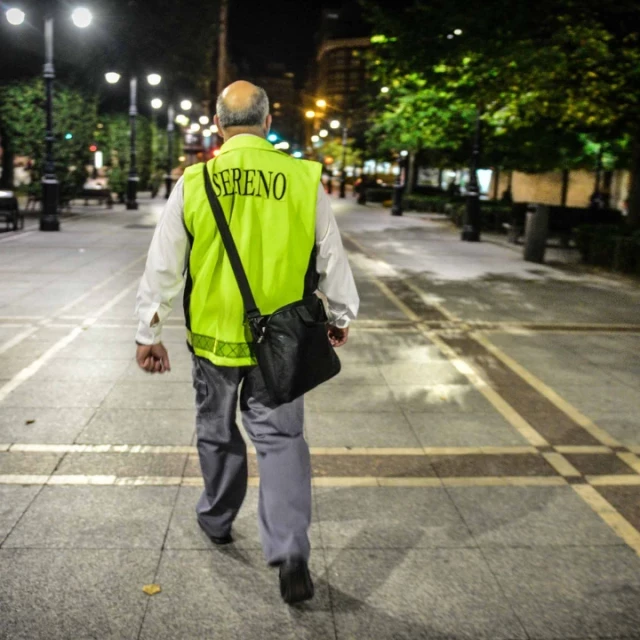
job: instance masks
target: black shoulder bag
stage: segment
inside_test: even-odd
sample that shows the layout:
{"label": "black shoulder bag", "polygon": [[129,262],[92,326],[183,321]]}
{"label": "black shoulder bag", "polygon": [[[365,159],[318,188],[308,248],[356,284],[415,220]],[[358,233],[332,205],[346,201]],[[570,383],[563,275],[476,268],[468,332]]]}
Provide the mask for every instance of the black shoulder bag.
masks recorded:
{"label": "black shoulder bag", "polygon": [[322,301],[314,294],[285,306],[266,316],[261,314],[256,304],[238,252],[223,211],[213,189],[205,162],[203,170],[206,193],[220,234],[242,296],[247,322],[253,339],[252,348],[270,396],[277,404],[288,403],[338,374],[341,367],[339,359],[329,341],[327,333],[327,317]]}

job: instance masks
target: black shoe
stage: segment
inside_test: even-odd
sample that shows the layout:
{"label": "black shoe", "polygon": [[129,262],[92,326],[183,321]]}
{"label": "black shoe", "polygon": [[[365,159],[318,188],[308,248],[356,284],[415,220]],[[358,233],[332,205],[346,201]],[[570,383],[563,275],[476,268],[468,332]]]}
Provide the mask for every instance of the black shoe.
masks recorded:
{"label": "black shoe", "polygon": [[219,546],[230,544],[234,541],[232,536],[230,533],[223,536],[213,536],[208,533],[200,521],[198,519],[198,523],[200,527],[210,540],[215,544]]}
{"label": "black shoe", "polygon": [[279,572],[281,597],[288,604],[292,604],[313,598],[314,594],[314,586],[308,568],[307,561],[300,559],[290,559],[283,562],[280,566]]}

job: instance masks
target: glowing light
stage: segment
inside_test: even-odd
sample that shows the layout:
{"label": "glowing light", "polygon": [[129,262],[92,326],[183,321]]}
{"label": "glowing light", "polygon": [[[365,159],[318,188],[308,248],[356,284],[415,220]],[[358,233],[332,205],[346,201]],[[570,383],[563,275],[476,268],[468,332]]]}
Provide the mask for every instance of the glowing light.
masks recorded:
{"label": "glowing light", "polygon": [[191,101],[189,100],[182,100],[180,104],[181,109],[185,111],[189,111],[192,107],[193,106]]}
{"label": "glowing light", "polygon": [[330,122],[330,126],[332,129],[336,129],[340,127],[340,122],[337,120],[333,120]]}
{"label": "glowing light", "polygon": [[454,35],[452,34],[448,34],[447,37],[447,39],[453,39],[454,37]]}
{"label": "glowing light", "polygon": [[97,146],[93,144],[91,146],[90,144],[89,150],[94,153],[97,151]]}
{"label": "glowing light", "polygon": [[215,148],[213,152],[214,157],[217,157],[221,152],[222,151],[218,148]]}
{"label": "glowing light", "polygon": [[204,131],[203,129],[202,135],[206,138],[207,138],[211,137],[212,133],[210,129],[205,129]]}
{"label": "glowing light", "polygon": [[115,72],[109,72],[105,74],[105,78],[108,83],[113,84],[117,83],[120,80],[121,76],[119,73]]}
{"label": "glowing light", "polygon": [[323,129],[319,131],[319,136],[322,138],[324,138],[328,136],[328,131],[325,129]]}
{"label": "glowing light", "polygon": [[381,93],[385,94],[389,92],[389,87],[385,86],[383,86],[380,90]]}
{"label": "glowing light", "polygon": [[311,141],[315,143],[319,142],[320,140],[319,136],[315,135],[311,136]]}
{"label": "glowing light", "polygon": [[175,119],[176,123],[182,126],[187,126],[189,123],[189,118],[184,114],[178,114]]}
{"label": "glowing light", "polygon": [[187,158],[183,155],[178,157],[179,161],[180,162],[184,162],[186,159]]}
{"label": "glowing light", "polygon": [[327,104],[326,100],[322,99],[320,99],[316,101],[316,106],[323,109],[326,108]]}
{"label": "glowing light", "polygon": [[404,150],[403,149],[400,153],[400,154],[402,157],[406,157],[408,155],[408,151]]}
{"label": "glowing light", "polygon": [[86,28],[91,24],[92,20],[92,15],[88,8],[82,7],[77,7],[72,13],[72,20],[76,27],[81,28]]}
{"label": "glowing light", "polygon": [[24,22],[25,18],[25,13],[21,10],[17,8],[9,8],[6,13],[6,17],[9,23],[15,26],[19,26]]}
{"label": "glowing light", "polygon": [[290,148],[290,144],[287,142],[285,140],[274,145],[275,148],[279,150],[285,150]]}
{"label": "glowing light", "polygon": [[161,81],[161,77],[160,75],[156,73],[152,73],[147,76],[147,80],[150,85],[155,86],[159,85]]}
{"label": "glowing light", "polygon": [[73,138],[73,134],[69,132],[65,134],[65,139],[67,140],[71,140]]}
{"label": "glowing light", "polygon": [[463,31],[462,30],[458,28],[459,29],[455,29],[453,33],[454,33],[454,35],[458,36],[462,35]]}
{"label": "glowing light", "polygon": [[306,118],[307,118],[311,119],[315,117],[315,111],[311,110],[307,110],[305,114]]}
{"label": "glowing light", "polygon": [[273,143],[277,141],[278,140],[278,136],[276,134],[272,133],[270,134],[269,134],[267,138],[268,140],[269,141]]}
{"label": "glowing light", "polygon": [[216,133],[218,132],[218,128],[215,124],[211,126],[210,129],[213,132],[211,133]]}
{"label": "glowing light", "polygon": [[200,131],[201,127],[200,124],[196,123],[192,123],[190,128],[191,132],[196,132]]}
{"label": "glowing light", "polygon": [[292,154],[294,158],[301,158],[303,157],[303,153],[301,151],[297,151]]}
{"label": "glowing light", "polygon": [[200,124],[206,126],[208,123],[209,125],[209,117],[205,115],[201,115],[203,116],[200,116],[199,121]]}
{"label": "glowing light", "polygon": [[156,109],[160,109],[163,105],[163,101],[162,100],[158,98],[154,98],[153,100],[152,98],[151,104],[152,108]]}

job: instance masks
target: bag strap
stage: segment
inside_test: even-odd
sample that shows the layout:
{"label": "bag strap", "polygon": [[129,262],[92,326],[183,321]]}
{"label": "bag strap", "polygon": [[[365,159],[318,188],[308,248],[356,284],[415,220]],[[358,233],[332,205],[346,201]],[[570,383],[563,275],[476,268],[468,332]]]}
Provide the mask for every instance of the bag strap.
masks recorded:
{"label": "bag strap", "polygon": [[205,190],[225,248],[229,259],[242,297],[245,310],[247,316],[250,320],[259,318],[261,314],[257,306],[253,295],[243,266],[223,211],[212,186],[206,163],[204,163],[203,170],[205,186]]}

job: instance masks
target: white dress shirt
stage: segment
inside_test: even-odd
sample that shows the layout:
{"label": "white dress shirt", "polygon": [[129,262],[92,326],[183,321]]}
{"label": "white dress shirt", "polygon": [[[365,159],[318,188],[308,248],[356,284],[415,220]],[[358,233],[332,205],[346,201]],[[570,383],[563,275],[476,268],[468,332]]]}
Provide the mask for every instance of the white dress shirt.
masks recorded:
{"label": "white dress shirt", "polygon": [[[140,344],[154,344],[160,342],[162,326],[172,309],[174,300],[181,291],[188,266],[188,260],[190,247],[183,216],[184,190],[183,178],[180,178],[172,192],[157,225],[150,247],[144,273],[139,286],[136,302],[136,313],[139,323],[136,340]],[[316,266],[319,277],[318,290],[327,298],[329,322],[344,329],[356,317],[359,306],[359,298],[350,266],[342,244],[339,230],[328,197],[320,183],[318,189],[315,230],[317,253]],[[156,313],[160,321],[151,325]]]}

